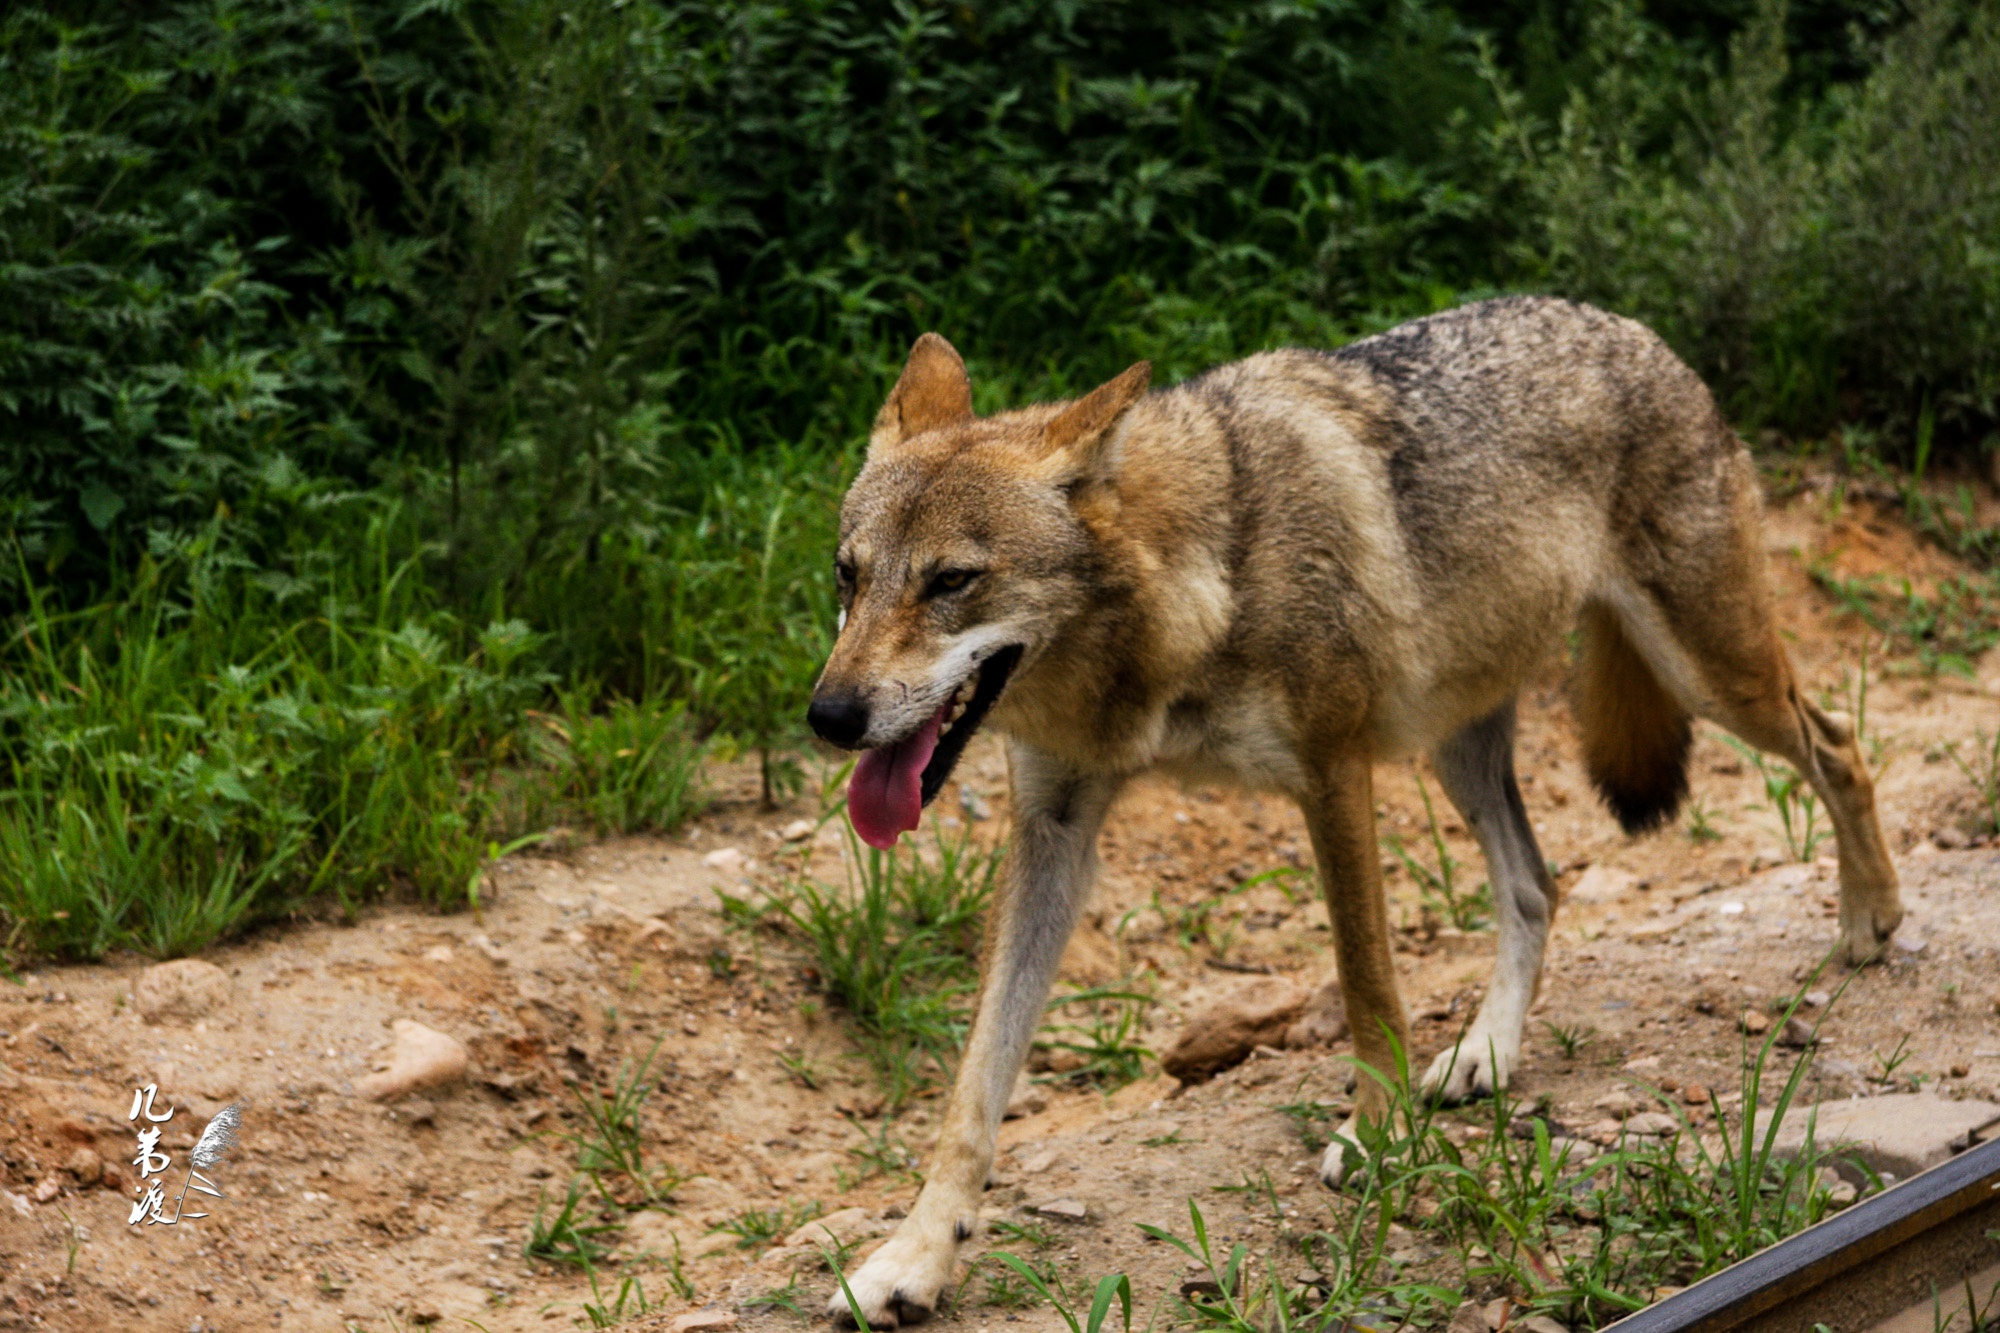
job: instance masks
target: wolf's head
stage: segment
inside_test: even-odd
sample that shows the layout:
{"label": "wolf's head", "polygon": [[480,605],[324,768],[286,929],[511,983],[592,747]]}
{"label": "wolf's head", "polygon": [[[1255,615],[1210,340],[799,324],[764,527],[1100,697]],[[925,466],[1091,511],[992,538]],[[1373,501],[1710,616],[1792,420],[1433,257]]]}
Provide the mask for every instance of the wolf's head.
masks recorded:
{"label": "wolf's head", "polygon": [[962,359],[943,337],[922,335],[871,430],[867,458],[845,499],[834,571],[842,606],[840,633],[807,712],[812,729],[834,745],[863,751],[850,786],[849,815],[864,841],[882,848],[919,824],[921,810],[944,785],[970,737],[1024,665],[1031,664],[1088,600],[1095,546],[1078,510],[1081,496],[1111,475],[1121,417],[1148,389],[1151,365],[1142,362],[1079,400],[978,418],[972,411],[970,385]]}

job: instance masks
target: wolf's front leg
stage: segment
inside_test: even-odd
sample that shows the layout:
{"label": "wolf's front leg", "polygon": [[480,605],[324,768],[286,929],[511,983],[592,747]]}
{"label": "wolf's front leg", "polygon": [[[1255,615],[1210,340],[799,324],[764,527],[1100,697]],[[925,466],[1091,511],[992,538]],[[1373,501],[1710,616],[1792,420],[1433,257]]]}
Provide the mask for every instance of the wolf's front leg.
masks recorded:
{"label": "wolf's front leg", "polygon": [[[990,914],[973,1025],[922,1192],[895,1234],[847,1282],[869,1326],[876,1329],[920,1322],[934,1310],[951,1282],[958,1246],[974,1234],[999,1124],[1094,872],[1096,835],[1119,784],[1115,780],[1079,775],[1018,745],[1010,751],[1014,838]],[[854,1323],[845,1293],[836,1291],[828,1310],[837,1323]]]}
{"label": "wolf's front leg", "polygon": [[1424,1077],[1423,1090],[1442,1100],[1455,1102],[1505,1089],[1519,1058],[1526,1016],[1538,989],[1546,943],[1557,899],[1557,889],[1535,839],[1516,780],[1514,761],[1515,707],[1511,701],[1481,721],[1467,727],[1436,750],[1433,762],[1448,794],[1475,834],[1487,863],[1498,924],[1498,951],[1493,979],[1474,1022],[1459,1043],[1438,1055]]}
{"label": "wolf's front leg", "polygon": [[[1373,813],[1371,759],[1365,750],[1350,747],[1328,758],[1316,789],[1301,800],[1328,905],[1337,961],[1337,970],[1358,1059],[1375,1070],[1393,1076],[1397,1051],[1408,1051],[1409,1029],[1395,974]],[[1358,1082],[1355,1112],[1331,1139],[1320,1167],[1323,1181],[1336,1189],[1345,1180],[1350,1158],[1359,1159],[1362,1122],[1383,1123],[1390,1109],[1387,1090],[1364,1071]]]}

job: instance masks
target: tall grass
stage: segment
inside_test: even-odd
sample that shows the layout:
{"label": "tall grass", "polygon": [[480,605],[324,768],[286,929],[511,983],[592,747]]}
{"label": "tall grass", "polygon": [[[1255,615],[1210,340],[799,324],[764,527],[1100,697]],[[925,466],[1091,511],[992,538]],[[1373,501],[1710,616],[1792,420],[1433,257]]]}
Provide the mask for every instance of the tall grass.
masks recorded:
{"label": "tall grass", "polygon": [[550,685],[538,637],[515,618],[471,626],[436,606],[411,557],[396,555],[396,512],[378,508],[368,522],[366,549],[307,578],[275,579],[242,569],[209,533],[149,555],[120,595],[78,611],[61,612],[31,593],[30,611],[0,648],[0,736],[5,742],[7,788],[0,792],[0,898],[13,944],[88,958],[122,945],[169,957],[328,893],[346,911],[394,886],[440,908],[467,901],[493,841],[573,803],[600,829],[673,824],[693,807],[693,748],[675,708],[621,701],[603,716],[579,712],[554,744],[529,715]]}

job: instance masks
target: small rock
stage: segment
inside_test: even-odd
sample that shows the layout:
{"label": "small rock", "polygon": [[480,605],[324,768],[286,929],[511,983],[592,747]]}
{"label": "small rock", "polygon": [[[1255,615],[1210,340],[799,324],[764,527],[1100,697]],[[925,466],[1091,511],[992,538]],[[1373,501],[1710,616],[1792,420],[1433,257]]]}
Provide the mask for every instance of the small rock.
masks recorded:
{"label": "small rock", "polygon": [[454,951],[450,945],[441,943],[425,950],[422,956],[425,961],[440,963],[450,962],[454,956]]}
{"label": "small rock", "polygon": [[1347,1036],[1350,1028],[1337,974],[1329,972],[1326,978],[1308,997],[1301,1011],[1285,1030],[1283,1044],[1288,1049],[1305,1049],[1333,1044]]}
{"label": "small rock", "polygon": [[134,989],[135,1007],[146,1022],[158,1022],[164,1019],[196,1020],[207,1016],[229,1000],[232,988],[228,975],[217,965],[198,959],[182,958],[148,967],[141,975]]}
{"label": "small rock", "polygon": [[1017,1076],[1003,1119],[1011,1120],[1038,1114],[1045,1110],[1048,1103],[1047,1094],[1041,1087],[1030,1080],[1025,1070]]}
{"label": "small rock", "polygon": [[960,792],[960,804],[967,817],[976,822],[991,818],[991,812],[987,803],[976,790],[969,786],[962,786]]}
{"label": "small rock", "polygon": [[1663,1112],[1644,1112],[1630,1117],[1624,1122],[1623,1127],[1627,1133],[1647,1137],[1663,1137],[1679,1132],[1680,1122],[1673,1116]]}
{"label": "small rock", "polygon": [[1060,1074],[1072,1073],[1085,1067],[1089,1062],[1088,1058],[1081,1052],[1062,1047],[1057,1047],[1038,1053],[1040,1057],[1037,1062],[1043,1071]]}
{"label": "small rock", "polygon": [[490,962],[499,967],[509,966],[508,955],[485,932],[469,936],[468,943]]}
{"label": "small rock", "polygon": [[78,1147],[66,1161],[65,1168],[77,1181],[79,1185],[88,1186],[99,1182],[103,1173],[103,1162],[97,1153],[89,1147]]}
{"label": "small rock", "polygon": [[709,853],[702,858],[703,864],[710,868],[727,871],[738,869],[744,864],[746,858],[740,850],[732,846],[718,849]]}
{"label": "small rock", "polygon": [[402,1106],[402,1113],[412,1125],[434,1125],[437,1108],[435,1103],[425,1099],[417,1098],[409,1101]]}
{"label": "small rock", "polygon": [[845,1244],[884,1233],[889,1224],[873,1218],[865,1208],[847,1207],[806,1223],[788,1235],[783,1243],[786,1247],[801,1246],[817,1247],[825,1245]]}
{"label": "small rock", "polygon": [[0,1196],[11,1209],[20,1216],[27,1217],[33,1215],[28,1198],[0,1188]]}
{"label": "small rock", "polygon": [[62,1188],[62,1182],[56,1177],[52,1175],[41,1180],[34,1190],[32,1197],[36,1203],[48,1203],[57,1197]]}
{"label": "small rock", "polygon": [[1207,1004],[1189,1014],[1173,1045],[1160,1060],[1163,1071],[1185,1083],[1201,1082],[1245,1059],[1256,1046],[1280,1043],[1309,997],[1298,985],[1282,977],[1262,977],[1240,986],[1225,997]]}
{"label": "small rock", "polygon": [[801,841],[813,834],[815,826],[812,821],[801,818],[786,824],[780,831],[781,840],[788,843]]}
{"label": "small rock", "polygon": [[1568,1328],[1547,1316],[1537,1315],[1509,1326],[1510,1330],[1516,1330],[1520,1333],[1569,1333]]}
{"label": "small rock", "polygon": [[732,1311],[720,1309],[704,1309],[686,1313],[676,1317],[667,1324],[667,1333],[714,1333],[735,1327],[738,1322],[738,1315]]}
{"label": "small rock", "polygon": [[1592,1104],[1594,1109],[1602,1110],[1615,1119],[1623,1121],[1638,1113],[1644,1109],[1644,1104],[1629,1091],[1621,1088],[1612,1091],[1601,1097]]}
{"label": "small rock", "polygon": [[[1926,1092],[1823,1102],[1814,1107],[1793,1107],[1778,1128],[1773,1151],[1781,1157],[1795,1157],[1803,1144],[1808,1119],[1813,1120],[1815,1145],[1822,1153],[1851,1153],[1879,1172],[1906,1178],[1948,1159],[1972,1131],[2000,1117],[2000,1105],[1973,1099],[1954,1101]],[[1756,1132],[1761,1139],[1768,1122],[1768,1113],[1759,1112]]]}
{"label": "small rock", "polygon": [[1044,1216],[1054,1217],[1074,1221],[1082,1221],[1088,1216],[1088,1210],[1085,1204],[1073,1198],[1061,1198],[1034,1205],[1033,1211]]}
{"label": "small rock", "polygon": [[1638,882],[1635,876],[1602,863],[1593,863],[1578,879],[1563,896],[1568,901],[1585,904],[1600,904],[1617,900],[1633,889]]}
{"label": "small rock", "polygon": [[1903,957],[1913,958],[1922,954],[1927,946],[1927,940],[1911,931],[1899,931],[1893,938],[1892,943],[1896,952]]}
{"label": "small rock", "polygon": [[1705,1086],[1698,1083],[1688,1083],[1681,1091],[1681,1096],[1684,1103],[1690,1106],[1706,1106],[1710,1099],[1710,1092]]}
{"label": "small rock", "polygon": [[1483,1314],[1490,1328],[1498,1331],[1505,1326],[1511,1309],[1511,1302],[1503,1297],[1487,1303],[1483,1308]]}
{"label": "small rock", "polygon": [[1056,1149],[1047,1149],[1024,1159],[1021,1170],[1026,1174],[1039,1174],[1048,1170],[1061,1159]]}
{"label": "small rock", "polygon": [[1467,1299],[1455,1310],[1447,1326],[1446,1333],[1492,1333],[1495,1326],[1488,1321],[1483,1307],[1476,1302]]}
{"label": "small rock", "polygon": [[1801,999],[1802,1006],[1808,1008],[1821,1008],[1830,1003],[1830,994],[1822,990],[1805,992]]}
{"label": "small rock", "polygon": [[1740,1027],[1748,1035],[1756,1036],[1764,1034],[1771,1026],[1771,1020],[1767,1015],[1757,1009],[1745,1009],[1740,1018]]}
{"label": "small rock", "polygon": [[1948,826],[1933,831],[1931,841],[1940,848],[1947,850],[1963,849],[1967,844],[1968,840],[1965,834],[1957,828]]}
{"label": "small rock", "polygon": [[1817,1041],[1813,1026],[1795,1015],[1787,1020],[1778,1038],[1779,1044],[1788,1048],[1801,1049],[1814,1045]]}
{"label": "small rock", "polygon": [[463,1077],[469,1064],[465,1047],[454,1038],[409,1019],[399,1019],[394,1022],[395,1042],[388,1071],[356,1079],[355,1088],[361,1096],[373,1101],[390,1101],[422,1088],[436,1087],[454,1082]]}

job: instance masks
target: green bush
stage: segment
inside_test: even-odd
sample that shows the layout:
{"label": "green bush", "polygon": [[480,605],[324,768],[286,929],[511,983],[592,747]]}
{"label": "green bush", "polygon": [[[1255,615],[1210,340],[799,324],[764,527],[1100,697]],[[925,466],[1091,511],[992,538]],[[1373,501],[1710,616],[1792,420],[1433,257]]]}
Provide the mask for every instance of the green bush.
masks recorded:
{"label": "green bush", "polygon": [[[1325,345],[1491,290],[1554,287],[1647,318],[1713,379],[1739,421],[1807,432],[1863,420],[1891,452],[1920,437],[1963,453],[2000,421],[2000,48],[1993,11],[1968,1],[1803,0],[1795,13],[1738,0],[1398,0],[1098,0],[558,3],[554,0],[177,0],[135,11],[107,0],[57,0],[0,16],[0,659],[9,674],[0,726],[0,899],[23,939],[88,953],[122,940],[170,951],[326,890],[349,903],[390,883],[455,902],[494,841],[571,814],[605,830],[672,822],[693,800],[692,744],[759,752],[769,795],[797,776],[786,757],[835,614],[825,564],[854,450],[916,331],[941,328],[969,355],[981,408],[1082,389],[1144,356],[1167,381],[1275,343]],[[598,683],[589,714],[562,708],[555,681]],[[566,745],[528,712],[561,713]],[[175,866],[156,892],[144,864]]]}
{"label": "green bush", "polygon": [[[1804,106],[1790,96],[1783,0],[1766,0],[1731,45],[1727,71],[1698,85],[1693,112],[1683,115],[1674,80],[1646,73],[1685,65],[1627,5],[1609,4],[1588,42],[1597,67],[1521,168],[1541,212],[1550,273],[1557,287],[1648,320],[1715,382],[1738,420],[1810,433],[1852,420],[1881,419],[1910,460],[1923,421],[1934,420],[1946,445],[1988,447],[2000,410],[2000,19],[1990,7],[1949,0],[1915,0],[1904,24],[1871,46],[1866,76]],[[1662,151],[1647,151],[1664,133],[1672,142]]]}

